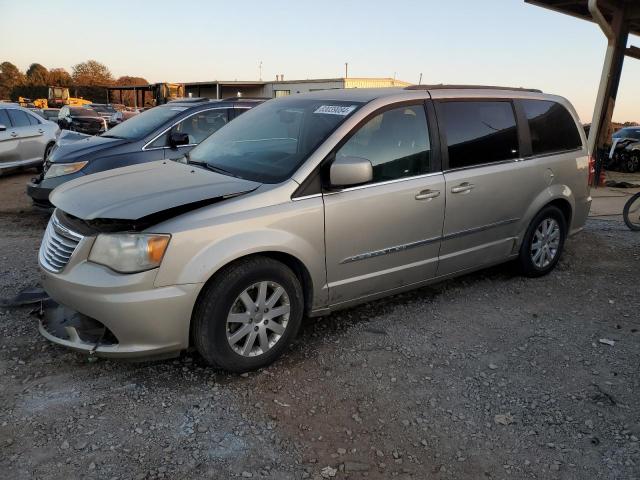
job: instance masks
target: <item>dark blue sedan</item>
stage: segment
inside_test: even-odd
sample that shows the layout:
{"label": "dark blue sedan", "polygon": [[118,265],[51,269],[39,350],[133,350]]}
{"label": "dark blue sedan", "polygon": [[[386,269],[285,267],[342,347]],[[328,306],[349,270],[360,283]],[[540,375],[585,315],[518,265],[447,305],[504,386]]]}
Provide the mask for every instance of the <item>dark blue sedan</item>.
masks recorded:
{"label": "dark blue sedan", "polygon": [[72,132],[63,132],[44,164],[44,171],[27,185],[27,192],[36,206],[50,208],[49,195],[54,188],[70,180],[86,175],[135,164],[165,159],[178,159],[207,137],[242,113],[264,101],[260,99],[229,99],[220,101],[199,98],[178,100],[153,108],[133,117],[98,136],[90,136]]}

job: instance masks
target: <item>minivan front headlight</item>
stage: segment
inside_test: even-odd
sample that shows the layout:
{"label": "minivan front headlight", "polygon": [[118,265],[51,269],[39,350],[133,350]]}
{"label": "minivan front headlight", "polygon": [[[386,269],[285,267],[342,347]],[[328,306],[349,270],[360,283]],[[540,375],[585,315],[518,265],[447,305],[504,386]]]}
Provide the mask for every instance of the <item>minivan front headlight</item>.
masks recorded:
{"label": "minivan front headlight", "polygon": [[88,162],[86,161],[80,161],[82,162],[66,163],[51,163],[50,166],[46,172],[44,178],[52,178],[70,174],[75,173],[81,170]]}
{"label": "minivan front headlight", "polygon": [[103,265],[119,273],[134,273],[148,270],[159,267],[170,240],[170,235],[160,234],[117,233],[119,234],[99,234],[92,247],[89,257],[89,261]]}

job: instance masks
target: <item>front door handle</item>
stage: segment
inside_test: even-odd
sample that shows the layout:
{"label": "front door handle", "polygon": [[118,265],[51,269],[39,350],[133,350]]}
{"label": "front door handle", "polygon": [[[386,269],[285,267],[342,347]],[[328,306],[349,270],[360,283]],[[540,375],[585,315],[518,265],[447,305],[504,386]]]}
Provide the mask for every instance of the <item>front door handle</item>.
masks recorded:
{"label": "front door handle", "polygon": [[42,129],[38,129],[38,132],[42,134],[44,133],[44,130]]}
{"label": "front door handle", "polygon": [[18,136],[19,135],[15,132],[12,132],[11,135],[11,137],[15,137],[14,138]]}
{"label": "front door handle", "polygon": [[474,185],[470,183],[466,182],[464,182],[459,185],[451,188],[451,192],[455,194],[460,193],[467,193],[471,191],[474,187]]}
{"label": "front door handle", "polygon": [[416,200],[427,200],[435,198],[439,196],[441,191],[435,190],[426,189],[419,192],[415,197]]}

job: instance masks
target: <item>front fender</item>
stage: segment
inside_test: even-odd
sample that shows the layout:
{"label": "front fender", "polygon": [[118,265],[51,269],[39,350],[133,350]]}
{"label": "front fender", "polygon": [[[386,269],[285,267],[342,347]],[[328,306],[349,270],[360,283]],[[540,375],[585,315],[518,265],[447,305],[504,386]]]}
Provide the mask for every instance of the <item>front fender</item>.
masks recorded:
{"label": "front fender", "polygon": [[228,223],[211,220],[194,228],[186,228],[174,233],[156,279],[156,286],[205,283],[217,272],[226,265],[238,259],[249,255],[272,252],[290,255],[304,265],[310,275],[313,291],[313,308],[326,305],[328,298],[326,286],[326,278],[324,244],[324,227],[322,202],[319,198],[309,200],[307,205],[302,206],[300,202],[292,202],[288,205],[263,209],[246,217],[237,216],[235,221]]}

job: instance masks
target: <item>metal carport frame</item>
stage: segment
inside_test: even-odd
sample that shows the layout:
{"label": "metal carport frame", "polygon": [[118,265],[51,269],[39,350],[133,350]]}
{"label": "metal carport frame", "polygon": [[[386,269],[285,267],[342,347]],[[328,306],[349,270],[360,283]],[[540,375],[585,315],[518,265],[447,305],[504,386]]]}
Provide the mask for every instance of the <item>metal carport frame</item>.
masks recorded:
{"label": "metal carport frame", "polygon": [[633,46],[627,48],[629,34],[640,35],[640,0],[525,0],[525,2],[597,23],[607,38],[608,43],[588,140],[589,150],[596,159],[596,174],[593,182],[597,184],[607,141],[607,133],[613,114],[625,56],[640,59],[640,48]]}

